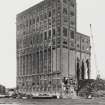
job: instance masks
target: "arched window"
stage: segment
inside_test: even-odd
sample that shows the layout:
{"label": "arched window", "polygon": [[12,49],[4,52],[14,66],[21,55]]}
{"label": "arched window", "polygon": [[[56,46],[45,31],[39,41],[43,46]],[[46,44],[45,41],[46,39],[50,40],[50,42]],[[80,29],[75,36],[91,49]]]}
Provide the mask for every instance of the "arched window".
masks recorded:
{"label": "arched window", "polygon": [[77,79],[79,82],[80,78],[80,67],[79,63],[80,61],[78,57],[77,58]]}
{"label": "arched window", "polygon": [[84,61],[82,61],[81,72],[82,70],[81,75],[82,79],[84,79],[85,70]]}
{"label": "arched window", "polygon": [[88,78],[89,80],[89,60],[87,58],[86,62],[87,68],[87,72]]}

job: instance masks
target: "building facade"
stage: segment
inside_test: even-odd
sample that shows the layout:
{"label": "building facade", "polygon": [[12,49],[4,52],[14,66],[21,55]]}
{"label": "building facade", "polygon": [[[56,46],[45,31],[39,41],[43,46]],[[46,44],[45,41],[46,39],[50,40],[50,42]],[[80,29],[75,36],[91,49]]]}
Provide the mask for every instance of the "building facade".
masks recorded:
{"label": "building facade", "polygon": [[0,85],[0,95],[5,95],[6,93],[6,87],[2,85]]}
{"label": "building facade", "polygon": [[64,78],[68,78],[72,79],[76,84],[79,80],[83,79],[87,79],[90,78],[90,38],[87,36],[76,32],[76,0],[44,0],[38,4],[28,9],[17,15],[16,21],[17,30],[16,34],[17,48],[17,86],[20,92],[28,94],[33,93],[35,94],[43,92],[58,93],[62,92],[62,82]]}

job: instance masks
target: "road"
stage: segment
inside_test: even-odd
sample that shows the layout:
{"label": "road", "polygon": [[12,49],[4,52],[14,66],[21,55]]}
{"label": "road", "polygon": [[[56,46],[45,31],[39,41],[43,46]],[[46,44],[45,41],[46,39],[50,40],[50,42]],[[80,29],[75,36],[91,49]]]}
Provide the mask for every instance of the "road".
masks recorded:
{"label": "road", "polygon": [[100,98],[94,99],[49,99],[51,100],[47,99],[10,99],[6,98],[8,99],[0,99],[0,105],[105,105],[105,97],[104,99]]}

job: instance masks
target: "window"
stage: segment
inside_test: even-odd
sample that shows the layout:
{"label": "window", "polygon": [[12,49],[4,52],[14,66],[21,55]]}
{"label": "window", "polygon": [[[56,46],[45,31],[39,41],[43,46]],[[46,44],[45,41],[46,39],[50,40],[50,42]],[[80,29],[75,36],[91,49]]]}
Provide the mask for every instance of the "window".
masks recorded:
{"label": "window", "polygon": [[68,21],[68,17],[66,16],[64,16],[64,23],[67,23]]}
{"label": "window", "polygon": [[44,19],[47,19],[47,13],[44,14]]}
{"label": "window", "polygon": [[19,27],[20,27],[21,30],[22,28],[22,24],[21,23]]}
{"label": "window", "polygon": [[35,24],[35,19],[33,19],[33,24]]}
{"label": "window", "polygon": [[31,24],[31,19],[30,21],[30,26]]}
{"label": "window", "polygon": [[63,14],[66,15],[67,15],[67,8],[63,8]]}
{"label": "window", "polygon": [[59,27],[57,27],[57,33],[59,37],[61,33],[61,28]]}
{"label": "window", "polygon": [[40,15],[40,20],[43,21],[43,14]]}
{"label": "window", "polygon": [[63,27],[63,36],[66,36],[67,38],[67,28]]}
{"label": "window", "polygon": [[37,17],[37,22],[39,22],[39,17]]}
{"label": "window", "polygon": [[39,43],[39,33],[37,33],[37,43]]}
{"label": "window", "polygon": [[48,19],[48,24],[51,25],[51,19]]}
{"label": "window", "polygon": [[26,27],[28,27],[28,19],[26,22]]}
{"label": "window", "polygon": [[77,48],[80,48],[80,46],[81,45],[77,44]]}
{"label": "window", "polygon": [[49,37],[47,38],[51,39],[51,31],[50,29],[48,33]]}
{"label": "window", "polygon": [[48,66],[48,72],[51,72],[51,48],[49,48],[48,51],[48,63],[49,61]]}
{"label": "window", "polygon": [[23,24],[23,29],[25,29],[25,24]]}
{"label": "window", "polygon": [[41,43],[41,34],[39,34],[39,43]]}
{"label": "window", "polygon": [[64,39],[63,44],[67,45],[67,40],[65,40]]}
{"label": "window", "polygon": [[36,38],[37,36],[37,43],[39,43],[39,35],[37,34]]}
{"label": "window", "polygon": [[55,9],[52,10],[52,15],[55,15],[56,13]]}
{"label": "window", "polygon": [[33,43],[32,39],[30,39],[30,45],[34,44]]}
{"label": "window", "polygon": [[40,73],[43,73],[43,53],[44,52],[40,51]]}
{"label": "window", "polygon": [[58,5],[57,10],[60,11],[61,9],[60,5],[59,7]]}
{"label": "window", "polygon": [[55,29],[53,29],[52,32],[53,36],[55,36]]}
{"label": "window", "polygon": [[67,3],[67,0],[63,0],[64,3]]}
{"label": "window", "polygon": [[70,13],[71,16],[74,16],[74,12],[72,10]]}
{"label": "window", "polygon": [[89,44],[89,40],[87,39],[86,43]]}
{"label": "window", "polygon": [[82,50],[86,49],[84,48],[86,47],[82,46]]}
{"label": "window", "polygon": [[70,34],[71,32],[71,39],[74,39],[74,31],[71,30]]}
{"label": "window", "polygon": [[39,53],[37,53],[37,59],[36,57],[37,61],[37,73],[39,73]]}
{"label": "window", "polygon": [[75,42],[73,41],[71,41],[71,47],[74,48],[75,46]]}
{"label": "window", "polygon": [[60,44],[61,40],[60,38],[57,38],[57,44]]}
{"label": "window", "polygon": [[53,38],[52,43],[54,46],[56,42]]}
{"label": "window", "polygon": [[60,0],[56,1],[59,3],[60,3]]}
{"label": "window", "polygon": [[43,33],[41,33],[40,36],[40,40],[43,41]]}
{"label": "window", "polygon": [[56,21],[56,18],[54,17],[52,17],[52,25],[54,25]]}
{"label": "window", "polygon": [[70,25],[74,25],[74,22],[73,21],[69,22],[72,24]]}
{"label": "window", "polygon": [[51,17],[51,11],[49,11],[48,16]]}
{"label": "window", "polygon": [[85,42],[83,38],[82,40],[83,44]]}
{"label": "window", "polygon": [[44,32],[44,40],[47,40],[47,32]]}
{"label": "window", "polygon": [[75,6],[73,1],[71,1],[71,5],[74,9],[74,5]]}

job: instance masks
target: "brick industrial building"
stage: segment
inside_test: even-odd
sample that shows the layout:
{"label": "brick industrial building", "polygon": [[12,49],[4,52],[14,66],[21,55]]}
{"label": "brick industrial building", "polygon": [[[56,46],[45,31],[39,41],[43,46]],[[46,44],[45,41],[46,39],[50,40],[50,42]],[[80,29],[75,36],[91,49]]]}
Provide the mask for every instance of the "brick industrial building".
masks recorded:
{"label": "brick industrial building", "polygon": [[17,30],[16,34],[17,48],[17,86],[20,92],[28,94],[32,93],[37,94],[42,92],[53,93],[57,93],[59,94],[62,90],[62,83],[63,79],[67,77],[74,81],[77,85],[79,80],[86,79],[90,78],[90,37],[77,32],[76,29],[76,0],[44,0],[38,4],[28,9],[17,15],[16,21]]}

